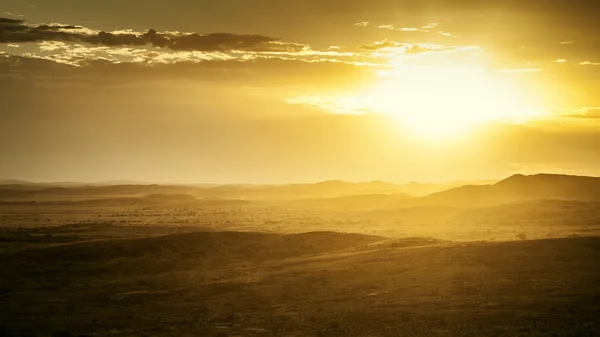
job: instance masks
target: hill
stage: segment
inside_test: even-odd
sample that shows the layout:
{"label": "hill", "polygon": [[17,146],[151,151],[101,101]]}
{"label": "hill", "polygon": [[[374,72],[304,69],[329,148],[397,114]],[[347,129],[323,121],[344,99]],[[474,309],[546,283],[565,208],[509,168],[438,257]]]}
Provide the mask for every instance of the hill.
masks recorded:
{"label": "hill", "polygon": [[22,185],[16,184],[4,185],[0,191],[0,198],[5,199],[16,198],[30,200],[54,198],[65,200],[84,197],[115,196],[142,196],[154,194],[187,194],[199,198],[224,198],[243,199],[284,200],[318,198],[332,198],[350,195],[383,194],[398,193],[398,185],[382,182],[369,182],[357,183],[341,181],[326,181],[311,184],[271,185],[264,186],[260,185],[222,185],[218,186],[206,185],[202,186],[184,185],[89,185],[75,186],[51,186],[43,184],[32,184]]}
{"label": "hill", "polygon": [[597,286],[600,274],[597,264],[600,253],[600,238],[575,238],[555,240],[457,243],[415,238],[381,242],[381,238],[328,232],[287,235],[226,232],[169,235],[161,237],[65,244],[17,252],[0,260],[3,276],[0,281],[4,301],[11,304],[8,318],[0,323],[0,334],[14,336],[36,335],[153,336],[461,336],[599,336],[598,321],[600,290]]}
{"label": "hill", "polygon": [[249,232],[209,232],[202,232],[177,234],[148,238],[142,238],[80,242],[25,251],[11,257],[10,259],[34,261],[38,263],[45,261],[59,261],[70,260],[75,262],[100,263],[113,259],[120,259],[124,258],[150,260],[161,257],[166,257],[178,260],[176,264],[186,262],[204,265],[220,266],[237,262],[257,262],[280,259],[288,257],[315,254],[368,244],[374,242],[384,240],[381,237],[357,234],[350,234],[331,232],[313,232],[287,235],[267,233]]}
{"label": "hill", "polygon": [[322,208],[321,204],[328,204],[330,208],[359,207],[359,209],[376,209],[440,205],[463,207],[485,207],[502,204],[541,199],[551,199],[593,201],[600,201],[600,178],[590,177],[546,174],[528,176],[516,175],[492,184],[485,180],[472,182],[472,184],[453,188],[421,197],[410,199],[408,195],[419,194],[429,190],[438,190],[446,186],[453,186],[459,182],[444,184],[421,184],[415,183],[400,185],[380,181],[364,182],[329,181],[307,184],[273,185],[222,185],[218,186],[168,185],[120,185],[50,186],[42,184],[32,185],[5,185],[0,188],[0,199],[41,200],[63,200],[117,197],[140,197],[156,194],[168,195],[185,194],[197,198],[209,198],[282,201],[300,200],[308,206]]}
{"label": "hill", "polygon": [[31,201],[16,199],[0,200],[0,205],[11,206],[21,206],[25,205],[31,207],[53,206],[72,207],[85,207],[89,208],[100,207],[148,207],[152,206],[163,207],[175,207],[179,208],[194,207],[242,206],[246,206],[253,203],[249,201],[236,199],[204,198],[199,199],[193,196],[186,194],[152,194],[147,196],[103,197],[98,197],[82,199],[64,200],[51,200]]}
{"label": "hill", "polygon": [[577,200],[582,201],[600,201],[600,178],[596,177],[542,174],[528,176],[522,175],[514,175],[495,184],[491,185],[474,186],[470,185],[432,194],[428,196],[408,201],[404,204],[411,206],[438,205],[445,205],[463,207],[483,207],[541,199]]}
{"label": "hill", "polygon": [[416,197],[421,197],[429,195],[435,193],[440,192],[454,188],[469,185],[479,186],[482,185],[489,185],[498,182],[498,180],[474,180],[470,181],[455,181],[443,183],[426,183],[412,182],[407,184],[399,185],[398,188],[401,193],[407,194]]}
{"label": "hill", "polygon": [[382,181],[360,182],[350,182],[338,180],[332,180],[313,183],[276,185],[234,184],[161,184],[126,181],[115,181],[99,183],[59,182],[33,182],[8,179],[10,180],[0,180],[0,188],[4,190],[25,191],[31,191],[29,195],[8,194],[4,197],[66,196],[113,195],[145,195],[155,193],[184,193],[202,197],[269,199],[287,199],[332,198],[350,195],[385,194],[406,194],[412,196],[422,196],[466,185],[481,185],[496,182],[490,180],[456,181],[444,183],[423,183],[413,182],[406,184],[395,184]]}

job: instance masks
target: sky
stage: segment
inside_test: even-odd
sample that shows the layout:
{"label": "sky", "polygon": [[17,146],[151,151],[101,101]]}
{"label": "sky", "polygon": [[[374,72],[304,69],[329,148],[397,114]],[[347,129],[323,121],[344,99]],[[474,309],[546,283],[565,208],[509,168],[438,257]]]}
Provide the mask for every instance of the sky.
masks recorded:
{"label": "sky", "polygon": [[0,0],[0,179],[97,182],[119,180],[189,183],[287,183],[329,180],[410,182],[490,178],[542,172],[600,176],[600,20],[600,0],[403,0],[201,0],[100,0]]}

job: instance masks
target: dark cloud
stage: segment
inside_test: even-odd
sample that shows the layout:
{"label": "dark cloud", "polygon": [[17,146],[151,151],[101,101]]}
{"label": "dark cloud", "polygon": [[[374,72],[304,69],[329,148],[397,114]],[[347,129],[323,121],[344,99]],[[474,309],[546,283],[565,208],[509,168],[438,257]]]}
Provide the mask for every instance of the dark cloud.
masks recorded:
{"label": "dark cloud", "polygon": [[224,33],[214,33],[206,35],[191,34],[167,40],[167,45],[170,49],[177,50],[188,50],[211,51],[235,50],[251,48],[267,42],[275,41],[276,39],[271,38],[258,35],[239,35]]}
{"label": "dark cloud", "polygon": [[84,42],[96,45],[113,46],[141,46],[147,44],[147,41],[133,34],[117,34],[109,33],[102,31],[95,35],[83,36],[79,39]]}
{"label": "dark cloud", "polygon": [[83,27],[65,25],[41,25],[33,26],[27,25],[25,21],[6,18],[0,18],[0,43],[15,43],[49,41],[80,41],[83,35],[69,31],[69,30],[80,29]]}
{"label": "dark cloud", "polygon": [[3,32],[24,31],[28,28],[24,25],[25,21],[24,20],[20,20],[5,18],[0,17],[0,37],[1,39]]}
{"label": "dark cloud", "polygon": [[50,41],[79,42],[105,46],[137,46],[152,45],[156,47],[165,48],[177,51],[226,51],[237,50],[270,51],[293,50],[302,49],[301,45],[289,43],[275,43],[279,39],[258,35],[244,35],[225,33],[216,33],[201,35],[196,33],[186,34],[159,33],[153,29],[143,34],[100,32],[95,32],[80,26],[56,24],[50,25],[29,25],[23,20],[0,18],[0,43],[16,43]]}
{"label": "dark cloud", "polygon": [[177,51],[224,51],[235,50],[256,49],[261,47],[265,50],[270,50],[266,43],[277,41],[276,39],[259,35],[241,35],[226,33],[215,33],[204,35],[200,35],[195,33],[182,35],[164,34],[158,33],[154,30],[150,30],[143,35],[127,34],[116,34],[104,32],[103,31],[95,35],[85,36],[81,37],[81,41],[95,45],[116,46],[134,46],[151,45],[162,48],[166,48]]}
{"label": "dark cloud", "polygon": [[85,28],[81,26],[65,25],[59,24],[55,24],[53,25],[42,25],[36,26],[29,28],[33,31],[55,31],[63,29],[66,30],[82,29]]}
{"label": "dark cloud", "polygon": [[0,24],[13,25],[20,25],[24,24],[25,21],[23,20],[6,18],[0,17]]}

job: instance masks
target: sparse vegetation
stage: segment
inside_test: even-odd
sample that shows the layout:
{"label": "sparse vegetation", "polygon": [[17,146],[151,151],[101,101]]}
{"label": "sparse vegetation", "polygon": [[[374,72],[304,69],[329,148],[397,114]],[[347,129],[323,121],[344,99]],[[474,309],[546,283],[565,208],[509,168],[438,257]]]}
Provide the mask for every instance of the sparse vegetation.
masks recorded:
{"label": "sparse vegetation", "polygon": [[[122,203],[123,196],[93,197],[88,194],[85,201],[7,202],[0,204],[0,302],[2,306],[0,336],[41,335],[50,336],[170,336],[177,335],[214,336],[400,336],[599,336],[600,316],[597,261],[600,257],[599,214],[594,202],[546,200],[482,208],[443,206],[400,207],[377,209],[356,208],[353,196],[350,209],[338,197],[329,205],[312,208],[313,201],[238,201],[191,199],[187,196],[165,196],[137,197]],[[570,221],[556,221],[562,213]]]}

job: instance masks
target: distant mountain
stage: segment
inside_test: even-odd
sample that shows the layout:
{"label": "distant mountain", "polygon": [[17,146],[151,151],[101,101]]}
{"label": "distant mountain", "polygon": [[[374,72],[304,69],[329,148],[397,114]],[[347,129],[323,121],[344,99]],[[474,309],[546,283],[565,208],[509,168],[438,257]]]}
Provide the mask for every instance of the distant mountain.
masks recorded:
{"label": "distant mountain", "polygon": [[344,196],[359,195],[382,194],[387,194],[398,193],[398,185],[380,181],[366,182],[350,182],[333,180],[310,184],[296,184],[276,186],[269,186],[258,190],[254,190],[253,194],[257,197],[261,198],[284,199],[328,198],[335,198]]}
{"label": "distant mountain", "polygon": [[146,182],[134,181],[122,180],[118,180],[116,181],[109,181],[97,183],[93,183],[83,184],[81,185],[100,186],[105,186],[124,185],[152,185],[157,183]]}
{"label": "distant mountain", "polygon": [[594,177],[545,174],[538,174],[529,176],[521,175],[515,175],[496,184],[497,188],[522,196],[529,199],[548,199],[552,198],[559,199],[596,201],[600,199],[600,177]]}
{"label": "distant mountain", "polygon": [[219,185],[215,186],[209,185],[200,186],[188,185],[159,185],[155,184],[147,185],[78,185],[68,186],[48,184],[40,184],[30,183],[31,185],[14,184],[1,186],[0,198],[16,198],[32,200],[53,197],[64,200],[82,197],[95,197],[142,196],[154,194],[187,194],[199,198],[213,198],[263,200],[285,200],[331,198],[336,198],[346,196],[380,194],[398,194],[398,186],[393,184],[379,181],[357,183],[341,181],[325,181],[311,184],[271,185],[264,186],[258,185]]}
{"label": "distant mountain", "polygon": [[0,189],[10,190],[17,191],[37,191],[46,189],[51,188],[72,188],[83,187],[88,184],[77,182],[35,182],[20,180],[9,179],[7,180],[0,180]]}
{"label": "distant mountain", "polygon": [[9,184],[0,186],[0,199],[10,199],[33,200],[54,198],[60,200],[83,198],[134,196],[140,197],[155,194],[185,194],[202,199],[210,198],[285,201],[315,199],[311,202],[316,206],[322,202],[316,199],[332,199],[325,201],[333,208],[343,208],[374,209],[439,205],[463,207],[483,207],[539,199],[556,199],[590,201],[600,201],[600,178],[562,175],[540,174],[531,176],[515,175],[499,182],[481,181],[472,181],[467,185],[448,189],[417,198],[409,198],[408,196],[422,193],[428,190],[438,190],[446,186],[454,186],[462,182],[455,182],[444,184],[425,184],[413,183],[405,185],[399,185],[381,181],[363,182],[352,182],[333,180],[316,183],[281,185],[221,185],[217,186],[171,185],[136,185],[83,185],[79,183],[45,183],[39,184],[22,181],[6,180]]}
{"label": "distant mountain", "polygon": [[34,182],[23,180],[7,179],[5,180],[0,180],[0,186],[34,186],[47,187],[51,186],[60,187],[70,187],[90,185],[85,183],[79,182],[64,181],[54,182]]}
{"label": "distant mountain", "polygon": [[514,175],[495,184],[491,185],[474,186],[470,185],[451,189],[446,191],[435,193],[428,196],[407,201],[405,204],[409,206],[442,205],[465,207],[482,207],[540,199],[554,199],[588,201],[600,201],[600,178],[594,177],[546,174],[528,175]]}
{"label": "distant mountain", "polygon": [[31,182],[23,180],[7,179],[4,180],[0,180],[0,185],[29,185],[36,184]]}
{"label": "distant mountain", "polygon": [[[237,199],[260,200],[294,200],[305,199],[336,198],[346,196],[374,194],[391,194],[398,193],[398,186],[390,183],[375,181],[377,182],[363,182],[359,183],[340,181],[325,181],[323,182],[315,183],[280,185],[246,185],[242,184],[230,185],[176,185],[170,186],[156,185],[136,186],[134,187],[142,191],[166,189],[171,193],[184,193],[192,195],[199,198],[222,198]],[[168,193],[166,192],[151,192],[154,193]],[[110,186],[114,189],[118,186]],[[125,188],[121,185],[120,189]],[[131,186],[128,188],[135,188]]]}
{"label": "distant mountain", "polygon": [[10,199],[17,198],[23,200],[47,200],[51,199],[56,200],[67,200],[83,198],[127,197],[131,197],[135,196],[139,197],[156,194],[188,194],[193,196],[197,189],[193,187],[178,186],[140,185],[93,186],[86,185],[65,187],[43,186],[5,185],[0,187],[0,199]]}
{"label": "distant mountain", "polygon": [[483,180],[462,181],[464,180],[440,183],[423,183],[413,182],[406,184],[402,185],[398,185],[399,192],[407,194],[412,196],[419,197],[425,196],[430,194],[447,190],[453,188],[469,185],[489,185],[498,182],[498,180],[494,180],[488,179],[484,180]]}

